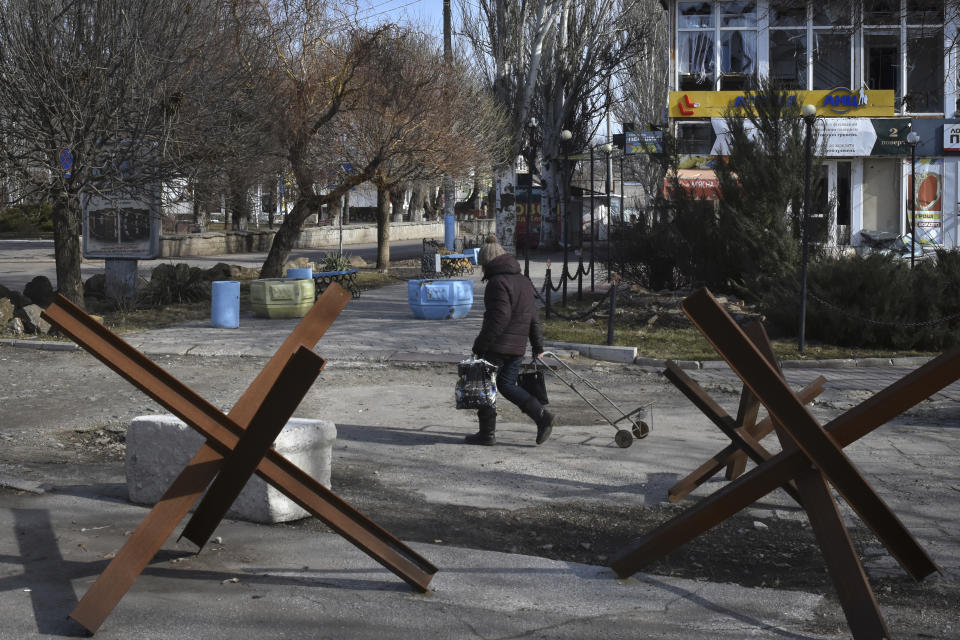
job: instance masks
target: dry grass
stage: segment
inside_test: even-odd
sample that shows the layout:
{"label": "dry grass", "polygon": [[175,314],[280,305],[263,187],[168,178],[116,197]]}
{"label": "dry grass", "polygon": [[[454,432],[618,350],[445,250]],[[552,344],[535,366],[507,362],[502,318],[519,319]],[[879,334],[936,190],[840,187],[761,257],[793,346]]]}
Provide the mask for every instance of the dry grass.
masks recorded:
{"label": "dry grass", "polygon": [[[683,360],[718,360],[719,356],[702,335],[679,310],[680,295],[659,296],[646,292],[639,293],[633,292],[618,298],[617,312],[615,318],[613,344],[617,346],[637,347],[639,356]],[[854,358],[927,356],[935,354],[925,352],[852,348],[806,341],[804,356],[799,354],[797,340],[794,336],[771,338],[775,354],[781,359],[847,359]],[[591,317],[583,320],[567,320],[554,315],[543,324],[545,339],[551,341],[607,345],[608,325],[608,309],[602,305]],[[567,316],[575,316],[602,296],[585,294],[583,302],[578,305],[569,296],[567,308],[556,304],[552,308]],[[735,303],[728,303],[727,307],[739,319],[759,316]]]}

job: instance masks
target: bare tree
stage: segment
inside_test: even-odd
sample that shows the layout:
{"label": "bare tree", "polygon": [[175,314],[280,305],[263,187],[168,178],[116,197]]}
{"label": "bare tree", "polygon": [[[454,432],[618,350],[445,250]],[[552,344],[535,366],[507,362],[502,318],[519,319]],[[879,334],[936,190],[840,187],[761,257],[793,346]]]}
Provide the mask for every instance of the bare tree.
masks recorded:
{"label": "bare tree", "polygon": [[[585,145],[592,137],[598,116],[609,108],[612,93],[608,89],[612,78],[634,58],[638,43],[646,36],[645,28],[629,27],[624,15],[633,7],[631,0],[586,0],[580,3],[569,0],[541,0],[535,3],[512,3],[505,0],[481,1],[478,5],[461,2],[462,30],[472,49],[477,63],[497,100],[510,116],[511,138],[511,158],[516,157],[522,147],[524,130],[533,115],[541,124],[535,135],[545,159],[544,177],[558,199],[565,200],[568,194],[570,172],[561,161],[565,151]],[[514,245],[515,211],[512,205],[515,178],[512,166],[500,168],[498,173],[497,234],[505,247]],[[574,134],[568,148],[561,148],[561,133],[566,128]]]}
{"label": "bare tree", "polygon": [[[669,43],[668,14],[662,7],[659,0],[639,0],[625,16],[625,23],[629,29],[642,29],[646,36],[640,44],[637,54],[630,63],[618,73],[617,84],[620,88],[622,100],[614,106],[614,112],[621,123],[634,123],[636,128],[665,125],[663,114],[667,104],[668,82],[668,53]],[[662,189],[666,170],[665,163],[659,158],[643,153],[632,158],[628,166],[634,180],[640,182],[647,202]]]}
{"label": "bare tree", "polygon": [[444,174],[456,177],[468,175],[474,165],[490,164],[502,156],[505,148],[501,114],[477,81],[472,80],[463,65],[454,60],[447,63],[431,38],[415,31],[391,29],[365,67],[363,77],[363,97],[338,124],[348,145],[342,151],[345,157],[353,157],[355,165],[376,165],[371,181],[378,188],[378,270],[389,270],[389,198],[383,196],[399,186],[410,182],[438,178]]}
{"label": "bare tree", "polygon": [[385,29],[360,27],[354,19],[356,8],[354,4],[307,0],[233,0],[232,5],[235,24],[244,37],[265,44],[272,52],[271,60],[262,66],[244,61],[251,77],[268,76],[272,94],[260,114],[261,122],[273,123],[277,140],[284,150],[296,191],[294,206],[278,229],[261,271],[263,277],[278,277],[308,217],[320,213],[323,206],[336,202],[354,186],[370,179],[380,160],[377,156],[363,164],[350,164],[342,154],[343,139],[333,124],[341,111],[349,111],[355,103],[358,90],[358,70],[376,49]]}
{"label": "bare tree", "polygon": [[507,117],[509,150],[507,157],[511,162],[494,166],[496,203],[491,203],[496,213],[498,241],[509,250],[514,250],[516,218],[515,200],[516,180],[512,160],[517,157],[523,143],[523,130],[530,117],[535,88],[544,52],[554,45],[556,23],[563,9],[573,4],[571,0],[537,0],[533,2],[510,2],[506,0],[480,0],[476,3],[461,0],[459,4],[461,18],[460,33],[467,41],[473,54],[474,65],[482,74],[484,82]]}
{"label": "bare tree", "polygon": [[[184,0],[154,2],[147,0],[6,0],[0,18],[0,121],[6,143],[1,147],[7,169],[17,177],[21,198],[52,200],[58,290],[79,305],[83,303],[80,269],[80,206],[82,194],[118,190],[131,194],[154,188],[173,173],[178,159],[176,134],[182,108],[196,77],[204,72],[217,33],[217,12],[207,3]],[[68,175],[60,166],[57,155],[65,148],[71,151],[75,162]]]}

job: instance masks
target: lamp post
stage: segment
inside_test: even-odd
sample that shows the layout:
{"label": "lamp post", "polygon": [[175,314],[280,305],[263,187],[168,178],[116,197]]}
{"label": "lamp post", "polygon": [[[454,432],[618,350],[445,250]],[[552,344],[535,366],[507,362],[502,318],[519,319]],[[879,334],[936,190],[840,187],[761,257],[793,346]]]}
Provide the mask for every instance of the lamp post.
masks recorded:
{"label": "lamp post", "polygon": [[536,147],[535,136],[537,124],[536,118],[531,117],[528,123],[529,134],[528,161],[528,173],[530,180],[527,192],[525,211],[525,219],[523,243],[524,251],[524,275],[529,277],[529,247],[530,227],[532,219],[532,198],[534,165],[536,158]]}
{"label": "lamp post", "polygon": [[613,219],[611,201],[611,171],[612,167],[610,155],[613,149],[613,145],[609,142],[601,146],[601,150],[605,153],[606,159],[606,178],[605,185],[608,217],[607,232],[607,281],[611,283],[612,261],[611,243],[612,231],[612,223]]}
{"label": "lamp post", "polygon": [[912,131],[907,136],[906,140],[911,149],[911,186],[909,190],[909,196],[911,204],[911,269],[914,269],[915,259],[915,240],[916,218],[916,195],[917,191],[916,176],[916,147],[920,140],[920,136],[916,132]]}
{"label": "lamp post", "polygon": [[810,196],[812,165],[812,129],[816,119],[816,107],[811,104],[805,104],[802,108],[801,112],[805,125],[805,171],[803,211],[801,221],[801,291],[798,351],[802,356],[804,352],[807,285],[808,237],[808,226],[810,203]]}
{"label": "lamp post", "polygon": [[590,261],[591,293],[593,293],[595,288],[594,260],[596,237],[595,230],[594,191],[595,193],[594,174],[594,147],[591,143],[590,148],[590,246],[591,252]]}
{"label": "lamp post", "polygon": [[568,225],[566,205],[566,198],[564,192],[564,185],[567,185],[566,175],[569,165],[569,142],[573,136],[571,131],[565,129],[560,132],[561,143],[564,153],[564,165],[561,174],[562,177],[560,187],[560,203],[562,234],[563,238],[563,270],[561,278],[562,286],[562,303],[565,307],[567,303],[567,289],[568,255],[569,246],[568,235]]}

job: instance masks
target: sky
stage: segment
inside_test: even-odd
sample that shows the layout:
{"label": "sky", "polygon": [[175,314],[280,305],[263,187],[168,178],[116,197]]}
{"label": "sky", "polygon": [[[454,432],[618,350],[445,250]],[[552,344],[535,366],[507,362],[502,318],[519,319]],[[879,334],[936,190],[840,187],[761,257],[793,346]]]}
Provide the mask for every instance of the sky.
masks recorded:
{"label": "sky", "polygon": [[[360,19],[373,21],[386,20],[426,25],[428,32],[442,36],[442,16],[443,0],[360,0]],[[451,0],[451,7],[455,17],[457,13],[456,0]]]}

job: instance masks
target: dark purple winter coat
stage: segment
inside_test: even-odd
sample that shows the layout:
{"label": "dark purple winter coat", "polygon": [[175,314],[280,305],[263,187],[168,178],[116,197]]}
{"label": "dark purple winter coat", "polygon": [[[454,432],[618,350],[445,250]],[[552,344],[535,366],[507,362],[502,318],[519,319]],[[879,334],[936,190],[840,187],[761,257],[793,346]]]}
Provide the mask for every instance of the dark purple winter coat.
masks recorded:
{"label": "dark purple winter coat", "polygon": [[481,330],[473,345],[473,352],[481,356],[492,353],[510,356],[523,356],[528,338],[534,353],[541,353],[543,349],[543,335],[534,299],[534,288],[529,278],[523,275],[519,263],[511,254],[504,254],[494,259],[484,266],[484,279],[488,281],[484,295],[485,310]]}

